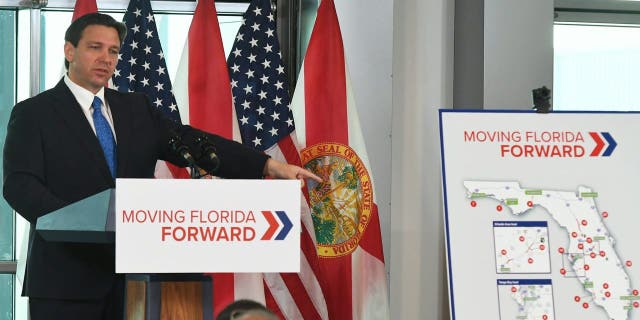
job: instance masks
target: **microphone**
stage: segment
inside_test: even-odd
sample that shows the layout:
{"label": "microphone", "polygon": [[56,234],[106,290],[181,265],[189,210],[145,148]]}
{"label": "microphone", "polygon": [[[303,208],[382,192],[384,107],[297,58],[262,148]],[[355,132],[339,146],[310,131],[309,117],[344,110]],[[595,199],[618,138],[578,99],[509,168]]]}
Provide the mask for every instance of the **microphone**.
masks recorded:
{"label": "microphone", "polygon": [[208,138],[204,135],[200,135],[195,138],[195,143],[200,152],[200,156],[196,161],[199,167],[206,171],[210,174],[214,175],[217,171],[220,165],[220,161],[216,153],[216,149],[213,143],[210,142]]}
{"label": "microphone", "polygon": [[188,148],[182,141],[180,137],[171,129],[169,139],[168,143],[169,143],[170,150],[181,156],[188,164],[190,166],[195,166],[195,161]]}

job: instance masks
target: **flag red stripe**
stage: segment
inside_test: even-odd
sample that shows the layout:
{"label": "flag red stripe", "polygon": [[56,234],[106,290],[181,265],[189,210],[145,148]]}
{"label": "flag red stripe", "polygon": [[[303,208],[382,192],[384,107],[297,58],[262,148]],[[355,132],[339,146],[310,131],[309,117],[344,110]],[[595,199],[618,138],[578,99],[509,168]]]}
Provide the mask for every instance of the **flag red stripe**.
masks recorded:
{"label": "flag red stripe", "polygon": [[188,88],[189,92],[189,120],[191,125],[203,130],[216,133],[232,140],[232,100],[230,84],[217,16],[214,1],[199,1],[197,5],[189,32],[188,42],[189,50]]}
{"label": "flag red stripe", "polygon": [[327,279],[331,279],[330,283],[322,288],[324,292],[330,319],[352,319],[352,272],[351,256],[344,256],[337,258],[327,258],[323,259],[320,265],[321,269],[321,274]]}
{"label": "flag red stripe", "polygon": [[286,162],[292,164],[300,166],[301,164],[301,160],[299,154],[291,137],[291,136],[287,135],[287,136],[278,141],[278,146],[285,158]]}
{"label": "flag red stripe", "polygon": [[210,274],[212,278],[213,296],[213,310],[214,318],[216,318],[221,311],[228,305],[234,301],[235,301],[234,278],[234,273],[216,273],[214,274]]}
{"label": "flag red stripe", "polygon": [[98,11],[97,4],[95,0],[77,0],[75,4],[74,11],[72,18],[72,21],[74,21],[78,18],[84,15],[89,13],[93,13]]}
{"label": "flag red stripe", "polygon": [[278,319],[285,319],[285,318],[276,301],[274,297],[270,291],[268,286],[266,282],[263,282],[264,284],[265,300],[265,304],[266,308],[276,314],[278,317]]}
{"label": "flag red stripe", "polygon": [[317,18],[307,50],[304,63],[305,116],[306,132],[306,146],[308,147],[320,142],[338,142],[348,145],[348,129],[346,84],[344,52],[342,38],[333,0],[323,0],[318,10]]}
{"label": "flag red stripe", "polygon": [[[294,300],[303,319],[321,319],[320,315],[317,311],[304,286],[298,274],[294,273],[280,273],[281,276],[290,293],[291,293]],[[294,295],[293,293],[298,293]]]}
{"label": "flag red stripe", "polygon": [[378,206],[374,203],[372,207],[372,211],[370,217],[371,220],[363,233],[362,237],[359,243],[362,249],[366,251],[370,254],[378,259],[382,262],[384,262],[384,258],[383,251],[380,225],[378,213]]}
{"label": "flag red stripe", "polygon": [[315,245],[305,225],[302,224],[303,231],[301,234],[301,249],[306,258],[308,263],[317,279],[322,287],[324,286],[321,280],[324,278],[320,276],[319,262],[317,254],[317,250]]}
{"label": "flag red stripe", "polygon": [[182,168],[174,165],[166,161],[167,167],[170,171],[174,179],[190,179],[190,175],[186,168]]}

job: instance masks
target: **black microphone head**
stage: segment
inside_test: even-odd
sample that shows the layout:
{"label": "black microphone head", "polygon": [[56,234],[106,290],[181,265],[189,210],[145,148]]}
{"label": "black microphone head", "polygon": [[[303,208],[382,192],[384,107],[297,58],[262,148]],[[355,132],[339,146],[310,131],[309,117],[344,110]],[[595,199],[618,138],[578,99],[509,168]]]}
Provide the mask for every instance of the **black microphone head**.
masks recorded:
{"label": "black microphone head", "polygon": [[212,175],[215,175],[220,165],[220,161],[216,153],[216,149],[214,145],[210,142],[206,136],[202,135],[196,138],[196,144],[200,152],[200,156],[196,161],[199,167],[203,169]]}
{"label": "black microphone head", "polygon": [[180,138],[175,132],[171,131],[168,142],[171,151],[179,155],[186,161],[188,165],[194,165],[195,161],[189,150],[189,148],[184,144]]}

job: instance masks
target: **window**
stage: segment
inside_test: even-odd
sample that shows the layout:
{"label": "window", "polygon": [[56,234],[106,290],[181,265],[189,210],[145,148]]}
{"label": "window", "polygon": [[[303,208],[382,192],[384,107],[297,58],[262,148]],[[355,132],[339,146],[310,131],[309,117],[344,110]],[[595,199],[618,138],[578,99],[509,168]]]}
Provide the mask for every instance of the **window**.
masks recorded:
{"label": "window", "polygon": [[637,89],[640,85],[640,26],[630,26],[570,24],[555,24],[554,29],[554,110],[619,110],[623,111],[640,110],[640,93]]}
{"label": "window", "polygon": [[[16,62],[15,49],[16,39],[15,35],[17,18],[15,10],[0,10],[0,30],[4,30],[3,35],[0,39],[0,85],[0,119],[0,134],[3,138],[6,133],[6,128],[11,108],[15,102],[15,68]],[[0,269],[0,320],[8,320],[14,318],[13,309],[14,284],[13,261],[15,260],[14,249],[14,216],[11,209],[4,199],[0,199],[0,263],[4,262],[5,268]],[[0,145],[4,144],[4,139],[1,139]],[[2,172],[2,168],[0,165],[0,176]]]}
{"label": "window", "polygon": [[[64,55],[63,51],[64,41],[64,34],[72,18],[72,12],[52,11],[43,11],[41,18],[42,50],[42,61],[41,90],[52,88],[60,79],[64,69]],[[185,43],[192,17],[192,14],[166,14],[153,12],[157,24],[158,32],[165,57],[170,77],[173,83]],[[223,43],[226,57],[230,52],[238,30],[242,22],[241,11],[238,15],[219,15],[218,19],[220,25]],[[122,21],[124,14],[123,12],[110,13],[117,21]]]}
{"label": "window", "polygon": [[[16,9],[22,1],[15,0],[14,9],[0,9],[0,28],[3,32],[0,42],[0,146],[4,143],[8,118],[15,102],[28,98],[31,84],[30,45],[32,11],[27,9],[21,10]],[[27,237],[24,232],[26,221],[20,217],[16,217],[4,199],[0,196],[0,320],[27,319],[27,300],[20,297],[21,287],[20,281],[16,281],[16,260],[18,260],[18,270],[26,255],[26,245]],[[64,70],[64,33],[71,20],[72,9],[63,5],[73,5],[73,2],[59,1],[49,1],[49,7],[40,10],[40,29],[41,49],[40,74],[34,76],[40,80],[40,91],[53,87],[60,79]],[[162,7],[164,11],[155,10],[155,18],[170,77],[174,80],[192,17],[195,2],[163,1],[153,1],[152,6]],[[216,5],[219,12],[218,18],[226,54],[230,52],[237,32],[242,22],[242,15],[248,7],[248,3],[231,3]],[[109,13],[117,20],[121,21],[128,2],[117,0],[98,4],[110,6]],[[61,7],[51,8],[60,3]],[[2,169],[0,156],[0,175]],[[14,2],[8,1],[6,5]]]}
{"label": "window", "polygon": [[640,82],[640,1],[607,0],[591,1],[557,0],[553,2],[555,7],[554,44],[554,71],[553,98],[554,110],[585,110],[630,111],[640,110],[640,93],[637,89]]}

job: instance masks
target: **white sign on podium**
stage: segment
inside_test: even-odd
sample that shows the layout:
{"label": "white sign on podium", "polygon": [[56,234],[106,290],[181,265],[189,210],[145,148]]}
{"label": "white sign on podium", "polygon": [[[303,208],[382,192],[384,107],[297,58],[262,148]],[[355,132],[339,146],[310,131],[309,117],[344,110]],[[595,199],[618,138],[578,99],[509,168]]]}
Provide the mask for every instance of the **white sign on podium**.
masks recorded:
{"label": "white sign on podium", "polygon": [[191,180],[149,179],[116,179],[116,273],[197,273],[220,272],[299,272],[300,262],[300,182],[296,180],[233,180],[215,179]]}

